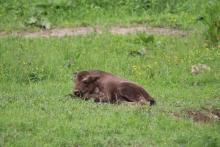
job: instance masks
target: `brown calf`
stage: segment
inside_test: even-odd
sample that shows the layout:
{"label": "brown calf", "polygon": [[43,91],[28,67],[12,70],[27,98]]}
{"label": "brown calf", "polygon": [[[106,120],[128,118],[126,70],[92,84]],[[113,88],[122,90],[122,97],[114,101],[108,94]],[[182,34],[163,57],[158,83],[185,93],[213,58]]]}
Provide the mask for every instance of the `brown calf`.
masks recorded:
{"label": "brown calf", "polygon": [[155,104],[155,100],[140,86],[130,81],[122,79],[123,78],[118,77],[106,72],[97,70],[91,70],[89,71],[81,71],[76,73],[74,78],[75,86],[74,90],[73,91],[73,95],[79,97],[87,99],[93,99],[97,102],[103,102],[118,103],[126,101],[127,102],[145,104],[150,101],[150,105],[151,105]]}

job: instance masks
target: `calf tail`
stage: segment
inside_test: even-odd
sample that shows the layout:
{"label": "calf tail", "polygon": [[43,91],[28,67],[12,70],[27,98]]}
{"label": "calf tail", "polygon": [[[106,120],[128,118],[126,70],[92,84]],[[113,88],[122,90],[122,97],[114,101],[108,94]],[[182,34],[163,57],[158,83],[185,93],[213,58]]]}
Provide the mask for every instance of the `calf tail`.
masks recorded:
{"label": "calf tail", "polygon": [[153,97],[152,97],[142,88],[141,87],[141,92],[143,95],[146,101],[150,102],[150,106],[157,104],[156,103],[156,102]]}
{"label": "calf tail", "polygon": [[142,97],[142,99],[138,102],[142,105],[146,105],[144,104],[150,103],[150,107],[151,106],[156,104],[156,101],[152,98],[150,97],[146,98]]}
{"label": "calf tail", "polygon": [[150,106],[157,104],[156,103],[156,101],[152,98],[148,101],[150,101]]}

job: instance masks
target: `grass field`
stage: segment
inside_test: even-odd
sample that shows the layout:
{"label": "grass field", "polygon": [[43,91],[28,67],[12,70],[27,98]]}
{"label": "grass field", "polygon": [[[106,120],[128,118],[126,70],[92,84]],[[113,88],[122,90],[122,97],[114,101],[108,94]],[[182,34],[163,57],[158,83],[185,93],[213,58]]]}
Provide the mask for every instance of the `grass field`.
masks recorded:
{"label": "grass field", "polygon": [[2,0],[0,3],[0,30],[9,31],[19,30],[34,29],[47,26],[56,27],[81,26],[97,26],[95,25],[106,27],[117,24],[121,25],[138,24],[145,24],[157,26],[170,26],[180,28],[190,28],[196,24],[196,18],[202,16],[207,13],[205,10],[206,5],[208,5],[208,0],[184,0],[186,1],[178,0],[110,0],[112,1],[104,0],[57,0],[52,1],[50,0],[32,0],[31,2],[28,0],[19,0],[21,1],[14,0],[6,1]]}
{"label": "grass field", "polygon": [[[150,18],[150,25],[168,26],[173,27],[178,26],[168,17],[175,16],[178,20],[180,28],[187,28],[192,30],[186,35],[152,35],[145,33],[137,33],[126,35],[116,35],[106,32],[101,34],[93,33],[82,36],[71,36],[59,38],[55,37],[45,38],[41,37],[29,38],[10,36],[0,37],[0,146],[109,146],[199,146],[214,147],[220,146],[220,124],[218,118],[207,122],[195,121],[187,114],[187,110],[195,110],[220,108],[220,45],[214,46],[208,44],[203,32],[207,28],[200,24],[194,24],[194,20],[197,16],[192,7],[191,12],[184,12],[185,20],[193,22],[185,22],[182,16],[178,17],[187,4],[179,10],[177,5],[172,6],[177,12],[166,12],[159,14],[151,15],[151,11],[159,9],[155,3],[150,10],[143,10],[143,12],[134,11],[134,15],[130,15],[129,11],[132,6],[128,7],[129,2],[122,10],[116,7],[115,12],[120,11],[123,17],[108,13],[111,8],[107,1],[109,7],[103,9],[105,16],[88,10],[89,15],[83,14],[89,18],[77,15],[80,9],[67,9],[58,11],[52,16],[53,9],[62,8],[67,1],[56,1],[57,5],[41,6],[47,10],[48,17],[53,27],[57,27],[82,25],[86,21],[86,25],[99,25],[103,27],[110,25],[129,24],[135,21],[139,23],[143,20]],[[89,69],[98,69],[110,72],[141,84],[156,99],[157,103],[154,107],[108,104],[103,104],[64,97],[73,89],[72,72]],[[9,31],[35,29],[38,25],[28,26],[24,25],[30,8],[35,7],[36,1],[31,4],[23,0],[19,4],[15,1],[1,2],[1,15],[0,30]],[[191,66],[199,63],[206,64],[211,68],[198,74],[191,74]],[[133,55],[129,53],[146,48],[146,53],[142,55]],[[17,14],[12,11],[21,5],[25,8],[18,9]],[[71,15],[69,15],[73,10],[78,12]],[[82,10],[89,8],[82,6]],[[150,42],[145,40],[151,38]],[[20,13],[24,14],[19,18]],[[166,23],[160,17],[164,19]]]}

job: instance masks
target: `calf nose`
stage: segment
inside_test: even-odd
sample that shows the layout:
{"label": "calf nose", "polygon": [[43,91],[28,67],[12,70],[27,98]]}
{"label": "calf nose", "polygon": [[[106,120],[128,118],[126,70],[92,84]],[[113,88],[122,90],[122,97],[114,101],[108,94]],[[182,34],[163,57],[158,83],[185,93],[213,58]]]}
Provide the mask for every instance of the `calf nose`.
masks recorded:
{"label": "calf nose", "polygon": [[74,93],[75,96],[80,97],[82,96],[82,94],[79,90],[75,90]]}

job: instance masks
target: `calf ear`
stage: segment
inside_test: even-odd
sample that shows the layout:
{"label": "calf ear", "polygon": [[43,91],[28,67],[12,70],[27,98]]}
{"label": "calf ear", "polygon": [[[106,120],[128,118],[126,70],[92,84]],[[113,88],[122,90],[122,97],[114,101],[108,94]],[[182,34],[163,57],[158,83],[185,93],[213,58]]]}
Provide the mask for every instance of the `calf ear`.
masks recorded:
{"label": "calf ear", "polygon": [[90,73],[89,75],[85,76],[82,80],[82,82],[87,83],[87,84],[90,83],[94,82],[100,78],[100,74],[98,73]]}

